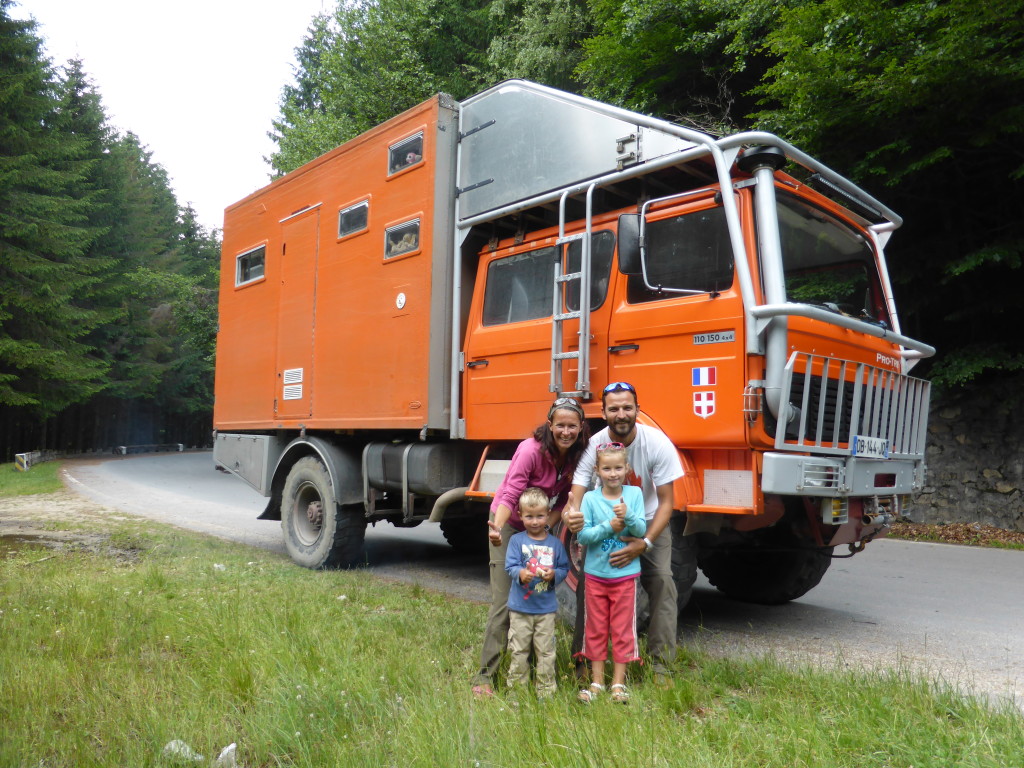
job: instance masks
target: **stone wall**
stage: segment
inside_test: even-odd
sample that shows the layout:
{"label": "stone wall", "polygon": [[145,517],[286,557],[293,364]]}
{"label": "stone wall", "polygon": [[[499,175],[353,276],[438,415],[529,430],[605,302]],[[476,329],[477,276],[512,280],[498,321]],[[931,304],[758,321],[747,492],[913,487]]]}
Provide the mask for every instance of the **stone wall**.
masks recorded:
{"label": "stone wall", "polygon": [[904,513],[911,521],[927,523],[974,522],[1024,532],[1024,375],[993,380],[973,391],[960,391],[934,397],[929,423],[926,488]]}

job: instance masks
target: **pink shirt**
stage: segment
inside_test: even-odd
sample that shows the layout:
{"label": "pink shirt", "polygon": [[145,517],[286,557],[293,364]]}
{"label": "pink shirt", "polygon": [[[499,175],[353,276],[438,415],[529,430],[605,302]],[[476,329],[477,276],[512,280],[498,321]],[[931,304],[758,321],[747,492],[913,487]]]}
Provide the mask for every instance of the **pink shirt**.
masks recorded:
{"label": "pink shirt", "polygon": [[526,488],[533,487],[541,488],[551,498],[556,498],[554,509],[561,510],[567,501],[575,467],[567,464],[559,471],[554,465],[549,455],[544,451],[541,443],[532,437],[522,441],[517,448],[504,479],[496,492],[490,510],[495,513],[501,503],[511,510],[511,515],[508,521],[510,526],[518,531],[525,530],[519,514],[518,503],[519,497]]}

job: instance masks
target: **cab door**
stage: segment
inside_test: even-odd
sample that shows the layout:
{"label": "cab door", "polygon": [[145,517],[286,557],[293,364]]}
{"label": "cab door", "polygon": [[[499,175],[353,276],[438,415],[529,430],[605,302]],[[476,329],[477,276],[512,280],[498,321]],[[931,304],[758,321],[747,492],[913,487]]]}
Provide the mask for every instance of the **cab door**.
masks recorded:
{"label": "cab door", "polygon": [[705,197],[653,211],[647,217],[645,236],[646,281],[643,275],[619,276],[608,333],[606,382],[626,381],[636,387],[639,407],[681,446],[717,445],[743,438],[742,399],[744,386],[743,311],[738,289],[734,287],[734,263],[724,212],[711,192]]}
{"label": "cab door", "polygon": [[[551,391],[552,343],[552,320],[555,303],[555,265],[560,262],[563,273],[579,270],[582,242],[578,239],[559,245],[554,237],[502,250],[482,258],[476,282],[465,347],[463,411],[468,439],[510,439],[524,437],[545,418],[554,395]],[[593,233],[591,287],[591,382],[603,379],[609,308],[605,306],[615,238],[611,231]],[[578,309],[580,283],[569,283],[559,293],[559,312]],[[563,327],[566,351],[578,350],[579,321],[567,320]],[[562,360],[563,391],[571,390],[577,380],[577,360]]]}

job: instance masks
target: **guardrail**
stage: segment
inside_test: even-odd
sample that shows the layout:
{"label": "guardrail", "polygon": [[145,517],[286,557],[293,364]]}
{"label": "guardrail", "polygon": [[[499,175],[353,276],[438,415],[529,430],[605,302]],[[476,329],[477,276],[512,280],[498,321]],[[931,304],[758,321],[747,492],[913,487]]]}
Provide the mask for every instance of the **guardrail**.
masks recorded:
{"label": "guardrail", "polygon": [[26,472],[35,464],[44,461],[42,452],[37,451],[29,452],[16,454],[15,459],[15,468],[19,471]]}
{"label": "guardrail", "polygon": [[170,451],[184,452],[184,445],[180,443],[174,443],[172,444],[150,444],[130,446],[118,446],[112,450],[116,453],[124,455],[139,453],[156,452]]}
{"label": "guardrail", "polygon": [[17,471],[28,472],[34,465],[48,461],[64,458],[74,458],[112,453],[118,455],[125,455],[156,452],[184,452],[185,446],[181,443],[125,445],[83,453],[63,453],[52,451],[34,451],[15,454],[15,467]]}

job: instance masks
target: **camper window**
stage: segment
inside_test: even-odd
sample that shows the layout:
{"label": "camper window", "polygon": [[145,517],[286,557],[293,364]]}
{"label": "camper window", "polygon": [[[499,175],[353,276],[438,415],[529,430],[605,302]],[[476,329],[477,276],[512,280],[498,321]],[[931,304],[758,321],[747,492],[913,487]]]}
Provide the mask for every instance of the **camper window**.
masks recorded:
{"label": "camper window", "polygon": [[391,175],[421,162],[423,158],[423,133],[418,133],[416,135],[390,146],[389,153],[388,174]]}
{"label": "camper window", "polygon": [[387,228],[385,232],[385,244],[384,259],[390,259],[419,250],[420,219],[415,220]]}
{"label": "camper window", "polygon": [[368,225],[368,219],[369,201],[363,201],[339,211],[338,224],[338,238],[342,238],[355,233],[366,230]]}
{"label": "camper window", "polygon": [[266,246],[260,246],[237,256],[236,262],[236,287],[264,278]]}

